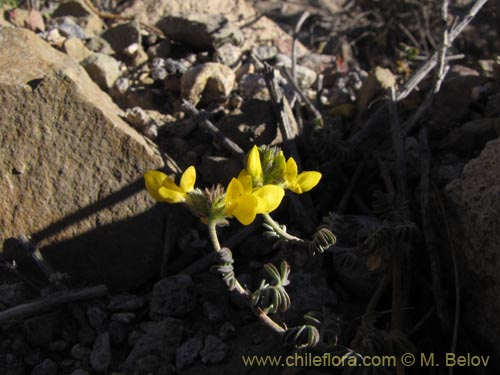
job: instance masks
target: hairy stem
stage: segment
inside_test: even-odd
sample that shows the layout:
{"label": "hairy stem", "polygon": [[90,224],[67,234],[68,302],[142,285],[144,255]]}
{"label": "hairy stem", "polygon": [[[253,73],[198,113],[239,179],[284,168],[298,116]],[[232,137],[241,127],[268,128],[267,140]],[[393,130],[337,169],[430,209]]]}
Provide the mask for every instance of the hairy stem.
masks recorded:
{"label": "hairy stem", "polygon": [[[241,297],[256,316],[260,321],[262,323],[267,326],[279,335],[283,334],[286,330],[281,326],[273,320],[261,309],[253,306],[252,301],[251,293],[247,290],[236,280],[235,288],[233,290]],[[221,248],[216,229],[217,224],[213,221],[208,223],[209,236],[215,251],[219,252]]]}
{"label": "hairy stem", "polygon": [[287,232],[281,228],[281,227],[270,215],[266,213],[267,214],[262,214],[263,217],[265,222],[272,227],[275,232],[283,239],[289,241],[293,243],[298,244],[305,246],[308,246],[308,241],[302,239],[292,235]]}

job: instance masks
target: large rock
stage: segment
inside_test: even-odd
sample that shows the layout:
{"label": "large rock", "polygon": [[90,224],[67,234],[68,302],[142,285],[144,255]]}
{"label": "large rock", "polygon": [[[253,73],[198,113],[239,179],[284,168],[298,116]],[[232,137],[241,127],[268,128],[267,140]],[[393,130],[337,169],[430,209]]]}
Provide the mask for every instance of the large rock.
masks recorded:
{"label": "large rock", "polygon": [[58,270],[69,274],[75,283],[95,283],[104,282],[117,289],[128,289],[144,282],[157,274],[161,247],[161,218],[156,210],[151,209],[154,203],[144,190],[142,176],[145,170],[162,166],[162,160],[150,144],[119,117],[121,111],[74,60],[52,48],[29,30],[0,28],[0,145],[0,171],[1,175],[0,192],[0,244],[7,238],[22,235],[31,235],[47,261]]}
{"label": "large rock", "polygon": [[479,335],[486,347],[494,349],[496,355],[500,355],[500,298],[500,272],[499,274],[500,253],[500,139],[488,143],[478,158],[471,161],[465,166],[461,177],[448,184],[445,190],[449,208],[446,216],[451,232],[453,249],[459,256],[460,263],[462,267],[462,301],[464,314],[461,321],[466,323],[472,331]]}
{"label": "large rock", "polygon": [[[152,25],[162,26],[161,22],[165,17],[172,16],[184,16],[188,18],[191,14],[208,15],[223,14],[230,22],[240,29],[243,34],[244,38],[242,49],[248,50],[255,46],[271,42],[275,45],[284,53],[290,53],[292,42],[291,36],[287,34],[275,23],[266,17],[259,14],[256,10],[250,3],[243,0],[215,0],[209,1],[187,0],[135,0],[131,6],[124,10],[123,15],[135,17],[139,21]],[[304,55],[307,51],[304,46],[298,43],[298,56]]]}

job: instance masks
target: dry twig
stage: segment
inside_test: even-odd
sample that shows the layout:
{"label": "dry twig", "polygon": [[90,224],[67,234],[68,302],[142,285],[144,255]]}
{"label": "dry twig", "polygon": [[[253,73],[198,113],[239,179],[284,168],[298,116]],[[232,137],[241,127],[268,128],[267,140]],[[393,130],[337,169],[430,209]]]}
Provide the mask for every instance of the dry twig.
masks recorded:
{"label": "dry twig", "polygon": [[61,305],[81,300],[103,297],[108,294],[108,288],[104,285],[100,285],[94,287],[78,290],[66,292],[63,294],[55,295],[19,305],[9,309],[0,312],[0,324],[9,323],[53,309]]}

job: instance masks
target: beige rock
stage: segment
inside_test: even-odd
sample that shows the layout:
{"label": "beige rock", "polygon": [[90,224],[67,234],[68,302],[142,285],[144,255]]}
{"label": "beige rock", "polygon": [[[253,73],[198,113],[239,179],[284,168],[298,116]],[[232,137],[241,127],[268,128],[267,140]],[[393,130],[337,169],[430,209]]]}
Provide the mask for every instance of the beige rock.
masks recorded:
{"label": "beige rock", "polygon": [[191,68],[181,77],[181,94],[183,98],[189,100],[195,105],[199,102],[203,93],[208,102],[220,100],[228,97],[234,86],[235,80],[235,74],[231,69],[224,65],[217,63],[204,63]]}
{"label": "beige rock", "polygon": [[84,44],[80,39],[76,38],[70,38],[65,41],[63,45],[63,49],[66,54],[74,59],[79,62],[80,62],[92,54],[92,53]]}
{"label": "beige rock", "polygon": [[157,152],[147,141],[120,118],[121,110],[94,84],[80,65],[68,56],[55,50],[30,31],[22,29],[0,28],[0,112],[0,171],[1,175],[0,192],[0,244],[7,238],[22,235],[31,235],[45,258],[56,270],[69,273],[74,283],[94,284],[104,282],[116,289],[128,289],[143,283],[157,274],[161,245],[161,218],[156,210],[151,209],[154,203],[144,190],[142,176],[146,170],[160,167],[163,163]]}
{"label": "beige rock", "polygon": [[448,184],[445,190],[446,197],[448,202],[446,216],[447,224],[451,231],[452,247],[457,255],[462,266],[461,273],[462,310],[464,315],[460,320],[469,327],[471,332],[475,332],[496,355],[500,355],[500,337],[497,333],[500,329],[500,274],[498,270],[500,259],[500,140],[495,140],[488,143],[478,158],[471,161],[465,166],[461,177]]}
{"label": "beige rock", "polygon": [[[196,13],[199,14],[222,14],[227,17],[228,21],[233,23],[240,28],[244,35],[243,50],[249,50],[253,47],[269,42],[277,46],[284,53],[291,53],[292,37],[286,33],[275,23],[266,17],[261,15],[250,3],[243,0],[213,0],[209,1],[187,0],[135,0],[131,6],[123,11],[123,15],[135,17],[139,21],[152,25],[156,24],[167,16],[188,15]],[[298,43],[298,57],[306,54],[307,50],[302,44]]]}

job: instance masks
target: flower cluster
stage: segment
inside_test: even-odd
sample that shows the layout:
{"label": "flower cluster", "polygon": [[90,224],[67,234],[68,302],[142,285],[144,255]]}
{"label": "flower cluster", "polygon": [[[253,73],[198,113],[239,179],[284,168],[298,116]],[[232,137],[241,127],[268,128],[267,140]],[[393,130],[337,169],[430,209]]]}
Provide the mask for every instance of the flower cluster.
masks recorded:
{"label": "flower cluster", "polygon": [[167,175],[158,171],[148,171],[145,176],[146,189],[155,200],[170,203],[186,203],[194,213],[205,221],[213,220],[218,221],[234,217],[243,225],[248,225],[254,221],[256,215],[269,213],[275,210],[280,204],[284,196],[286,188],[298,194],[309,191],[317,185],[321,178],[321,173],[314,171],[306,171],[299,174],[297,165],[293,157],[286,160],[282,151],[275,148],[260,148],[253,146],[247,157],[246,169],[242,170],[237,178],[232,178],[228,185],[225,194],[221,188],[215,188],[204,193],[199,189],[195,189],[196,173],[195,168],[191,166],[182,174],[179,185]]}

